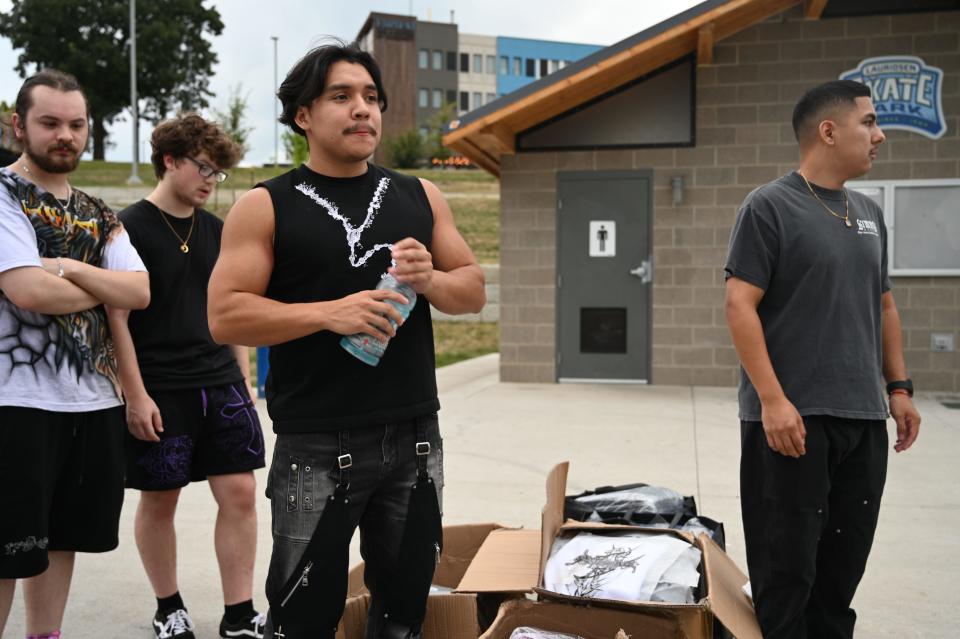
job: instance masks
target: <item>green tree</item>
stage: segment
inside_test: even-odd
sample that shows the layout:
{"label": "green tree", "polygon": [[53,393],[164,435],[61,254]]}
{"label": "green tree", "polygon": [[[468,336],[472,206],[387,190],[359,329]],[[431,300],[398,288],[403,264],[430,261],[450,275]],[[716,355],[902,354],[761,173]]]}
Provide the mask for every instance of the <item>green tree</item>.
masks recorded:
{"label": "green tree", "polygon": [[246,126],[245,118],[248,107],[249,93],[243,94],[242,83],[237,84],[229,89],[229,95],[225,112],[214,108],[214,116],[224,130],[241,149],[241,159],[249,150],[249,136],[254,128]]}
{"label": "green tree", "polygon": [[390,162],[394,168],[415,168],[423,162],[425,149],[423,136],[417,128],[412,128],[399,134],[385,139],[386,150]]}
{"label": "green tree", "polygon": [[0,166],[4,166],[14,161],[19,154],[20,148],[13,131],[11,118],[13,107],[4,100],[0,100]]}
{"label": "green tree", "polygon": [[309,154],[308,142],[304,136],[297,134],[290,130],[286,130],[282,137],[284,148],[288,157],[293,165],[297,166],[307,161]]}
{"label": "green tree", "polygon": [[446,127],[452,118],[455,112],[456,104],[451,102],[446,102],[438,111],[429,117],[425,123],[428,131],[424,144],[425,148],[425,156],[428,160],[434,158],[442,160],[449,158],[453,153],[443,145],[442,138]]}
{"label": "green tree", "polygon": [[[0,15],[0,34],[10,40],[13,48],[21,50],[15,69],[23,78],[39,69],[51,67],[73,74],[85,89],[90,106],[94,159],[103,159],[107,136],[106,128],[129,104],[129,0],[12,0],[10,11]],[[156,123],[176,109],[195,110],[208,106],[209,78],[218,59],[205,35],[219,35],[224,28],[218,10],[204,6],[203,0],[152,0],[137,3],[137,91],[143,102],[142,117]]]}

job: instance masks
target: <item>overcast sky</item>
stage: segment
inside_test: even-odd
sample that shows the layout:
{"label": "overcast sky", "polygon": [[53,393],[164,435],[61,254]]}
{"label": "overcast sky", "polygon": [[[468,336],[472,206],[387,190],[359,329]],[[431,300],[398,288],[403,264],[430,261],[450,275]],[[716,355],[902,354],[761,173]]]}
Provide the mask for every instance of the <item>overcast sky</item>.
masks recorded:
{"label": "overcast sky", "polygon": [[[355,37],[370,11],[416,15],[418,19],[448,22],[452,11],[461,33],[508,36],[610,45],[697,4],[699,0],[487,0],[380,0],[368,2],[337,2],[325,0],[274,0],[269,3],[250,0],[225,0],[216,4],[225,26],[222,35],[213,39],[213,46],[219,57],[211,83],[213,106],[224,108],[229,88],[241,82],[249,98],[248,125],[253,127],[251,147],[243,163],[262,163],[272,161],[274,144],[273,34],[279,37],[277,63],[279,78],[313,45],[330,35],[349,40]],[[0,98],[12,103],[21,80],[14,70],[16,55],[7,39],[0,38]],[[132,130],[128,120],[111,127],[111,139],[117,145],[107,150],[107,160],[130,161],[132,153]],[[146,161],[150,124],[141,123],[141,161]],[[12,0],[0,0],[0,11],[8,11]],[[146,42],[138,41],[138,47],[149,46]]]}

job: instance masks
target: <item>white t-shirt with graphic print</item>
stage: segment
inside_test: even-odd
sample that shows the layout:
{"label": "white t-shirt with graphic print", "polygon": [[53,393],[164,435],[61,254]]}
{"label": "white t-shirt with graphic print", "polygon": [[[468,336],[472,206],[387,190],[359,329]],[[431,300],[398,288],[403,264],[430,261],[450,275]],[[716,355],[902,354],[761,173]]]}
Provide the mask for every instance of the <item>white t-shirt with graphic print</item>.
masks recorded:
{"label": "white t-shirt with graphic print", "polygon": [[[18,308],[5,296],[0,293],[0,406],[26,407],[58,412],[85,412],[104,409],[123,404],[110,378],[96,371],[85,356],[92,331],[90,325],[82,321],[69,322],[70,316],[50,316]],[[24,206],[4,185],[0,183],[0,273],[22,267],[42,267],[36,231],[24,211]],[[122,226],[113,235],[105,247],[101,267],[121,271],[147,271]],[[7,169],[1,169],[4,178],[22,180]]]}

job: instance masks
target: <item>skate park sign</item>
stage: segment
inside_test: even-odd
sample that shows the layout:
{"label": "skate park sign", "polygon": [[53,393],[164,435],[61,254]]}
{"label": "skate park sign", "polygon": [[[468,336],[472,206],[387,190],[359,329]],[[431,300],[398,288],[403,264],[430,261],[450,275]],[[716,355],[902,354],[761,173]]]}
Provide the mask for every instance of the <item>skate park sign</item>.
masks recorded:
{"label": "skate park sign", "polygon": [[911,131],[932,139],[939,139],[947,130],[941,99],[943,73],[941,69],[926,65],[922,59],[912,56],[887,56],[864,59],[857,67],[841,74],[840,79],[860,82],[870,86],[880,128]]}

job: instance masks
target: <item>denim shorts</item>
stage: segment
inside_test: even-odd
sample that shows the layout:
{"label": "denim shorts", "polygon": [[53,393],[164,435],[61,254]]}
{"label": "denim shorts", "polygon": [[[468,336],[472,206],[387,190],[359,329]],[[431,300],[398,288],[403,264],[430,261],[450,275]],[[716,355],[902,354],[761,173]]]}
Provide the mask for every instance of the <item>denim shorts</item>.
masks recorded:
{"label": "denim shorts", "polygon": [[[416,481],[417,461],[416,449],[418,425],[422,427],[430,444],[427,469],[437,488],[437,495],[442,509],[443,453],[437,415],[433,414],[401,422],[349,429],[348,448],[353,464],[349,471],[349,500],[348,515],[351,529],[360,528],[361,553],[368,566],[392,566],[396,564],[399,545],[404,531],[411,488]],[[266,586],[269,597],[280,589],[295,569],[322,514],[324,505],[341,478],[336,458],[341,454],[339,433],[334,432],[279,434],[277,438],[265,493],[271,501],[273,548]],[[378,594],[373,591],[374,605]]]}

